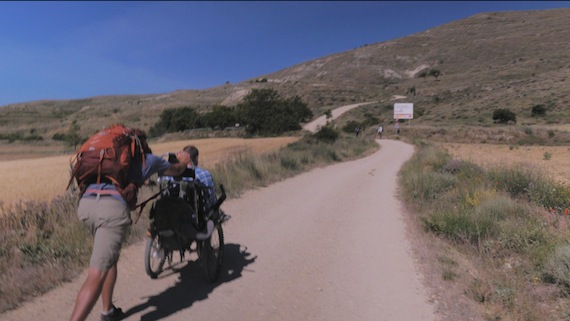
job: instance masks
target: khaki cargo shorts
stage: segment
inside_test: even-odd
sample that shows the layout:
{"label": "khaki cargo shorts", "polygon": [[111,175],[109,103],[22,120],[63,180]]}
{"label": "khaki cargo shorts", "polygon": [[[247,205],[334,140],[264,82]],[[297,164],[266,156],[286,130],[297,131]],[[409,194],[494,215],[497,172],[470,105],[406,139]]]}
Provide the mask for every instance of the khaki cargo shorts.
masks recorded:
{"label": "khaki cargo shorts", "polygon": [[111,196],[101,196],[100,198],[90,197],[85,197],[81,198],[78,208],[78,217],[87,227],[93,236],[93,246],[92,255],[90,261],[90,267],[98,268],[101,271],[108,271],[118,260],[122,244],[126,237],[128,229],[131,224],[130,211],[126,203]]}

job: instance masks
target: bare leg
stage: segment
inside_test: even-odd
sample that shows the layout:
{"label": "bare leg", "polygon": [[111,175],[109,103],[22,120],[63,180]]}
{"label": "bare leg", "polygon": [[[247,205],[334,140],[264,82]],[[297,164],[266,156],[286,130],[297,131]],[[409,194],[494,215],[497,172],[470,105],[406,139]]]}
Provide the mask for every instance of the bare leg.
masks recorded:
{"label": "bare leg", "polygon": [[91,311],[100,294],[106,279],[107,273],[93,267],[89,267],[87,278],[81,288],[76,298],[75,306],[72,314],[69,321],[81,321],[85,320]]}
{"label": "bare leg", "polygon": [[101,294],[103,311],[109,311],[113,305],[112,299],[114,288],[117,278],[118,271],[117,270],[117,264],[115,263],[110,269],[104,282]]}

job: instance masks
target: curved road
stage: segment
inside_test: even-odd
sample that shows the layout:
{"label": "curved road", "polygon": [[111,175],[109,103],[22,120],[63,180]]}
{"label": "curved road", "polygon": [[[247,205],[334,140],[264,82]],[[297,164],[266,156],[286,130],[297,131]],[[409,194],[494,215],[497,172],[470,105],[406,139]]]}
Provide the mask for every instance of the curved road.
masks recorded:
{"label": "curved road", "polygon": [[[342,106],[331,111],[332,120],[337,118],[344,113],[352,109],[365,105],[370,104],[375,102],[366,102],[362,103],[358,103],[349,105]],[[312,121],[304,125],[302,128],[311,132],[316,132],[320,126],[326,125],[326,115],[321,115]]]}
{"label": "curved road", "polygon": [[[151,280],[145,273],[143,265],[144,242],[124,249],[119,264],[119,275],[114,302],[129,314],[125,320],[180,320],[253,321],[260,320],[322,321],[326,320],[391,321],[432,321],[436,318],[414,261],[406,234],[399,201],[395,198],[397,174],[401,166],[413,153],[413,147],[400,141],[381,140],[379,151],[365,158],[317,169],[261,189],[246,192],[241,198],[226,201],[223,207],[233,218],[224,225],[226,242],[224,268],[218,283],[208,284],[195,262],[181,263],[157,280]],[[9,321],[34,320],[56,321],[67,320],[72,310],[75,297],[84,278],[83,274],[77,279],[25,304],[19,309],[0,315],[0,320]],[[99,320],[99,302],[88,320]]]}

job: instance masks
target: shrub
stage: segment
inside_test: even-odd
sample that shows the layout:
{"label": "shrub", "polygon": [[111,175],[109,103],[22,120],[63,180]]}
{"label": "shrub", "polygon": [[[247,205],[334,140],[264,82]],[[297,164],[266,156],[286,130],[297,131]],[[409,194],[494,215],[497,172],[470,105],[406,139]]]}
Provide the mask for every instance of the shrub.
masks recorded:
{"label": "shrub", "polygon": [[[524,219],[511,219],[501,224],[500,235],[497,236],[497,242],[501,247],[501,249],[510,255],[513,253],[522,253],[531,254],[534,250],[538,249],[542,252],[546,251],[546,249],[552,242],[553,236],[546,228],[544,224],[539,220],[533,217],[527,217]],[[545,253],[539,253],[536,255],[529,256],[529,259],[534,260],[537,265],[542,262],[538,262]]]}
{"label": "shrub", "polygon": [[467,179],[474,179],[484,174],[484,170],[478,165],[474,163],[461,160],[451,159],[442,167],[442,172],[455,175],[458,175]]}
{"label": "shrub", "polygon": [[408,196],[414,199],[423,200],[433,200],[438,198],[443,193],[455,187],[457,183],[457,178],[450,174],[430,172],[422,173],[419,172],[410,174],[404,181],[404,185],[408,191]]}
{"label": "shrub", "polygon": [[531,201],[551,211],[555,211],[562,212],[570,207],[570,187],[562,185],[544,178],[535,179],[533,183],[528,190],[528,196]]}
{"label": "shrub", "polygon": [[508,168],[501,168],[493,169],[488,172],[488,176],[491,182],[494,182],[497,189],[505,191],[513,197],[523,197],[528,196],[529,188],[534,181],[538,174],[537,174],[529,169],[518,167],[512,167]]}
{"label": "shrub", "polygon": [[280,156],[280,161],[281,167],[282,167],[287,170],[296,171],[300,169],[302,167],[298,164],[300,163],[295,159],[291,157],[286,156],[282,156],[281,158]]}
{"label": "shrub", "polygon": [[329,126],[322,126],[314,135],[314,137],[319,141],[332,144],[333,143],[339,138],[339,134],[336,130]]}
{"label": "shrub", "polygon": [[363,128],[363,126],[360,122],[354,121],[349,121],[344,127],[343,125],[342,131],[348,133],[354,133],[356,127],[361,126],[359,127]]}
{"label": "shrub", "polygon": [[545,280],[551,280],[552,282],[559,283],[563,284],[565,287],[570,288],[570,243],[566,243],[560,245],[556,247],[552,254],[548,257],[544,265],[543,272]]}
{"label": "shrub", "polygon": [[423,218],[423,222],[427,229],[438,234],[440,234],[453,241],[464,242],[476,245],[480,243],[481,240],[486,238],[490,235],[499,234],[494,217],[486,215],[481,212],[476,213],[469,211],[455,211],[447,209],[441,211],[437,211]]}
{"label": "shrub", "polygon": [[66,139],[66,135],[63,133],[56,133],[52,136],[52,140],[60,141],[64,141]]}
{"label": "shrub", "polygon": [[545,160],[550,160],[552,157],[552,153],[546,151],[545,153],[544,151],[543,158]]}
{"label": "shrub", "polygon": [[545,116],[546,114],[546,108],[542,105],[536,105],[532,107],[531,112],[532,117],[536,117]]}
{"label": "shrub", "polygon": [[493,113],[492,120],[497,123],[501,123],[505,124],[511,122],[516,123],[516,114],[510,110],[508,109],[496,109]]}
{"label": "shrub", "polygon": [[65,136],[65,140],[66,146],[72,149],[76,149],[78,145],[79,145],[86,139],[81,137],[80,132],[80,127],[74,119],[66,135]]}

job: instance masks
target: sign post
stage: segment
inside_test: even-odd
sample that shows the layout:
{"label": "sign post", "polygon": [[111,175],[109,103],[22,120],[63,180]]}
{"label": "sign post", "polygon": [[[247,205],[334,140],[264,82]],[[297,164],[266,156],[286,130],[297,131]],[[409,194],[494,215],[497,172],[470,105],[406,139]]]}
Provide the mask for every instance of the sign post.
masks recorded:
{"label": "sign post", "polygon": [[403,119],[413,119],[413,103],[394,103],[394,119],[398,120]]}
{"label": "sign post", "polygon": [[413,103],[394,103],[394,114],[395,124],[394,126],[396,130],[397,135],[401,134],[400,133],[400,120],[403,119],[409,120],[413,119]]}

